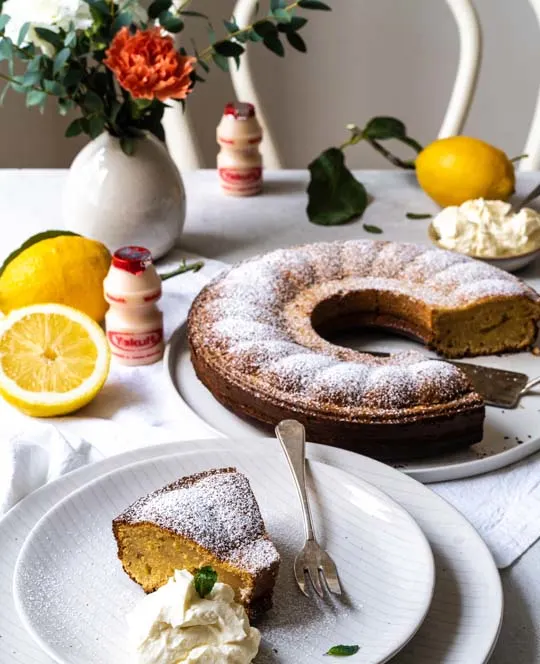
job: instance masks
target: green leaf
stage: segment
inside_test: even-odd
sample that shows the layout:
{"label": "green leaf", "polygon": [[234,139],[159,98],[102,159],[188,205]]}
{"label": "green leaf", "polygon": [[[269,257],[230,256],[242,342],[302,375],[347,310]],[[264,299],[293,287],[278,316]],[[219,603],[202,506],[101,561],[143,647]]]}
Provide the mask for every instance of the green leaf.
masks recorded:
{"label": "green leaf", "polygon": [[27,93],[26,100],[26,107],[38,106],[45,103],[47,97],[47,93],[43,91],[39,90],[32,89]]}
{"label": "green leaf", "polygon": [[351,656],[357,653],[361,648],[357,645],[337,645],[329,649],[325,655],[340,657],[344,657]]}
{"label": "green leaf", "polygon": [[254,32],[261,37],[264,38],[270,35],[273,36],[278,36],[278,30],[275,24],[267,20],[256,23],[253,27]]}
{"label": "green leaf", "polygon": [[270,7],[271,12],[273,13],[277,10],[286,8],[286,0],[271,0]]}
{"label": "green leaf", "polygon": [[320,225],[341,225],[363,214],[368,204],[368,197],[364,186],[356,180],[346,166],[343,152],[337,148],[330,148],[324,152],[309,165],[311,179],[308,189],[309,202],[307,209],[308,216],[311,222]]}
{"label": "green leaf", "polygon": [[292,32],[296,32],[306,25],[308,21],[306,18],[297,16],[291,16],[291,19],[289,23],[282,23],[278,25],[278,30],[285,33]]}
{"label": "green leaf", "polygon": [[377,226],[373,225],[365,224],[363,224],[363,229],[367,232],[375,234],[382,234],[383,230]]}
{"label": "green leaf", "polygon": [[227,57],[234,57],[239,56],[243,54],[245,50],[241,45],[231,41],[225,41],[214,44],[214,51],[220,55]]}
{"label": "green leaf", "polygon": [[11,19],[8,15],[4,14],[0,15],[0,31],[3,31]]}
{"label": "green leaf", "polygon": [[0,61],[5,60],[11,60],[13,56],[13,47],[12,42],[8,39],[2,38],[0,41]]}
{"label": "green leaf", "polygon": [[133,22],[133,14],[129,11],[123,11],[117,15],[113,23],[112,28],[112,32],[115,34],[124,27],[129,27]]}
{"label": "green leaf", "polygon": [[273,35],[269,35],[265,36],[263,40],[264,45],[271,51],[280,57],[284,57],[285,53],[285,49],[283,45],[278,36]]}
{"label": "green leaf", "polygon": [[131,137],[121,137],[120,142],[121,148],[126,156],[132,156],[135,151],[135,139]]}
{"label": "green leaf", "polygon": [[104,131],[105,125],[105,120],[104,116],[100,115],[95,115],[88,118],[88,127],[89,131],[88,132],[91,138],[94,139],[98,137]]}
{"label": "green leaf", "polygon": [[6,83],[3,88],[0,94],[0,107],[4,105],[5,98],[11,87],[10,83]]}
{"label": "green leaf", "polygon": [[172,5],[172,0],[154,0],[150,5],[148,11],[148,15],[150,19],[157,19],[162,12],[169,11]]}
{"label": "green leaf", "polygon": [[307,46],[304,40],[300,35],[295,32],[289,32],[285,34],[290,45],[298,51],[305,53],[307,52]]}
{"label": "green leaf", "polygon": [[407,136],[406,128],[403,122],[395,118],[389,117],[373,117],[367,124],[363,131],[365,137],[373,140],[402,139]]}
{"label": "green leaf", "polygon": [[80,69],[75,66],[69,69],[65,75],[63,79],[63,83],[67,88],[72,87],[77,87],[81,81],[85,73]]}
{"label": "green leaf", "polygon": [[66,89],[63,85],[56,81],[48,80],[43,80],[43,86],[44,90],[50,95],[61,97],[68,95]]}
{"label": "green leaf", "polygon": [[319,0],[299,0],[298,6],[304,9],[318,10],[331,11],[332,9],[331,7],[324,3]]}
{"label": "green leaf", "polygon": [[172,33],[178,33],[182,31],[184,27],[184,21],[179,17],[175,16],[169,12],[164,12],[159,15],[159,19],[160,25],[168,31]]}
{"label": "green leaf", "polygon": [[23,76],[23,85],[31,87],[37,85],[41,84],[43,76],[42,72],[38,71],[29,71],[27,70]]}
{"label": "green leaf", "polygon": [[254,42],[260,42],[264,39],[263,38],[255,32],[255,30],[252,30],[248,32],[247,37],[248,40]]}
{"label": "green leaf", "polygon": [[106,18],[110,17],[111,13],[111,8],[109,3],[105,0],[84,0],[89,5],[92,10]]}
{"label": "green leaf", "polygon": [[280,23],[284,23],[287,24],[291,22],[292,17],[291,15],[287,10],[283,9],[277,9],[272,12],[272,14]]}
{"label": "green leaf", "polygon": [[214,62],[221,70],[225,72],[230,72],[229,65],[227,58],[217,53],[213,53],[212,57]]}
{"label": "green leaf", "polygon": [[17,249],[8,256],[0,268],[0,277],[2,275],[9,264],[23,252],[35,244],[44,240],[55,238],[61,236],[80,236],[77,234],[69,231],[59,230],[51,230],[37,234],[31,237],[26,241]]}
{"label": "green leaf", "polygon": [[54,61],[53,70],[53,76],[56,76],[64,67],[69,59],[71,55],[71,50],[68,48],[63,48],[56,56]]}
{"label": "green leaf", "polygon": [[240,29],[233,16],[231,21],[224,20],[223,23],[226,29],[229,33],[233,33],[239,31]]}
{"label": "green leaf", "polygon": [[405,214],[407,219],[416,220],[430,219],[434,215],[426,213],[424,213],[426,214],[409,212]]}
{"label": "green leaf", "polygon": [[63,41],[59,34],[49,29],[40,27],[36,27],[35,30],[36,34],[43,40],[52,45],[57,49],[62,49],[63,45]]}
{"label": "green leaf", "polygon": [[27,35],[28,31],[30,27],[30,23],[26,21],[22,26],[19,32],[17,40],[17,45],[22,45]]}
{"label": "green leaf", "polygon": [[65,135],[67,137],[74,137],[84,133],[83,123],[82,123],[81,119],[76,119],[70,124],[66,130]]}
{"label": "green leaf", "polygon": [[209,594],[217,581],[218,576],[211,566],[206,566],[199,569],[194,576],[194,585],[197,592],[202,599]]}
{"label": "green leaf", "polygon": [[103,101],[100,96],[91,90],[89,90],[84,97],[84,108],[90,113],[95,113],[104,111]]}

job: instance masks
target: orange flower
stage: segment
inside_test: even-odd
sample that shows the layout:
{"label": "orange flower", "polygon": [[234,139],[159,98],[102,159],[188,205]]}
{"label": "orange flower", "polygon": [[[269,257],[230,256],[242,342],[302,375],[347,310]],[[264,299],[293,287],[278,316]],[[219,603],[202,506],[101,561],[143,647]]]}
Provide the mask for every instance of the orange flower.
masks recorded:
{"label": "orange flower", "polygon": [[123,27],[115,36],[106,54],[105,64],[116,76],[121,86],[132,94],[133,98],[157,99],[163,102],[169,99],[185,99],[189,93],[192,82],[190,76],[194,69],[195,58],[181,55],[177,52],[172,38],[163,34],[159,27],[139,31],[132,35],[127,27]]}

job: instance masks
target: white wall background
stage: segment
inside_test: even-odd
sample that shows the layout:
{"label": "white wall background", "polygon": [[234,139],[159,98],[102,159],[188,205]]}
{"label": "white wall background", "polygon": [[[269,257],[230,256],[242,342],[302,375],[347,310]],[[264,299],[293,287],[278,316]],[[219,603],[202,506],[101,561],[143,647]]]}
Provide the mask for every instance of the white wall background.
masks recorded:
{"label": "white wall background", "polygon": [[[346,134],[344,127],[348,122],[363,123],[373,115],[393,115],[405,121],[412,136],[425,144],[434,138],[441,122],[454,80],[458,50],[458,37],[452,17],[443,0],[327,0],[334,8],[333,13],[309,12],[310,22],[303,32],[310,52],[306,56],[290,50],[284,60],[278,58],[259,45],[254,46],[254,66],[263,102],[268,108],[287,167],[304,167],[322,149],[342,141]],[[483,27],[485,52],[478,88],[466,132],[496,144],[512,156],[522,151],[540,83],[540,32],[528,0],[475,0]],[[52,107],[42,116],[35,109],[25,110],[23,99],[12,92],[0,112],[0,167],[62,167],[68,165],[82,142],[62,137],[67,123]],[[199,86],[189,102],[207,167],[212,167],[216,161],[215,129],[224,104],[232,98],[232,89],[227,76],[217,69],[210,75],[207,83]],[[388,167],[387,163],[365,146],[358,146],[349,151],[348,162],[355,167]],[[215,25],[232,10],[234,0],[196,0],[193,5],[215,18]],[[206,42],[203,26],[193,24],[200,46]]]}

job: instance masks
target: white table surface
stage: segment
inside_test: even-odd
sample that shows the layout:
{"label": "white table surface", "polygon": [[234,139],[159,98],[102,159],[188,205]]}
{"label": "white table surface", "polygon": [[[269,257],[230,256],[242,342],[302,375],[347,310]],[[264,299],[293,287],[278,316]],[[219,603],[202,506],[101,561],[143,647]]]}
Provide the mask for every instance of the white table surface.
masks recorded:
{"label": "white table surface", "polygon": [[[307,173],[300,171],[268,172],[264,196],[247,199],[225,198],[219,190],[215,173],[211,171],[198,171],[185,177],[188,200],[188,217],[181,245],[186,251],[228,262],[239,260],[261,252],[298,243],[367,237],[392,240],[392,230],[406,224],[412,242],[427,242],[425,221],[405,219],[405,212],[432,213],[438,209],[416,186],[414,174],[394,171],[366,171],[357,173],[374,199],[361,221],[337,227],[323,227],[310,224],[305,213]],[[65,171],[43,170],[0,170],[0,222],[2,229],[0,244],[0,260],[34,233],[45,230],[61,228],[60,199]],[[493,664],[540,664],[540,543],[536,543],[513,567],[502,572],[505,595],[505,614],[501,637],[492,660]],[[528,173],[519,175],[517,190],[521,197],[539,182],[540,173]],[[372,235],[362,230],[362,223],[377,225],[385,231],[382,235]],[[521,274],[524,278],[540,275],[539,264]]]}

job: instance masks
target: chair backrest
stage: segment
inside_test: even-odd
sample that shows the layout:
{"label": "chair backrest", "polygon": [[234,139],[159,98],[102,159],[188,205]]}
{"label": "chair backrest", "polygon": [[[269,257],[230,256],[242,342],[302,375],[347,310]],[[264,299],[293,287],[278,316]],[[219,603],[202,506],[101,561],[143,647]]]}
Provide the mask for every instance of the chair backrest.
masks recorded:
{"label": "chair backrest", "polygon": [[[452,13],[459,32],[460,48],[459,61],[455,80],[449,103],[438,136],[445,137],[461,133],[469,113],[476,88],[482,53],[482,43],[480,23],[472,0],[445,0]],[[264,107],[261,103],[256,89],[248,48],[242,60],[240,69],[231,68],[231,76],[237,99],[255,104],[265,137],[261,147],[267,168],[279,168],[283,167],[273,132],[268,121]],[[178,109],[169,109],[164,118],[170,147],[173,157],[183,170],[192,170],[201,167],[201,154],[192,130],[189,115],[189,110],[184,113]],[[533,170],[540,167],[540,93],[524,151],[528,156],[520,162],[519,170]],[[237,0],[234,13],[238,25],[247,25],[253,20],[258,0]],[[540,0],[529,0],[535,13],[540,25]]]}

